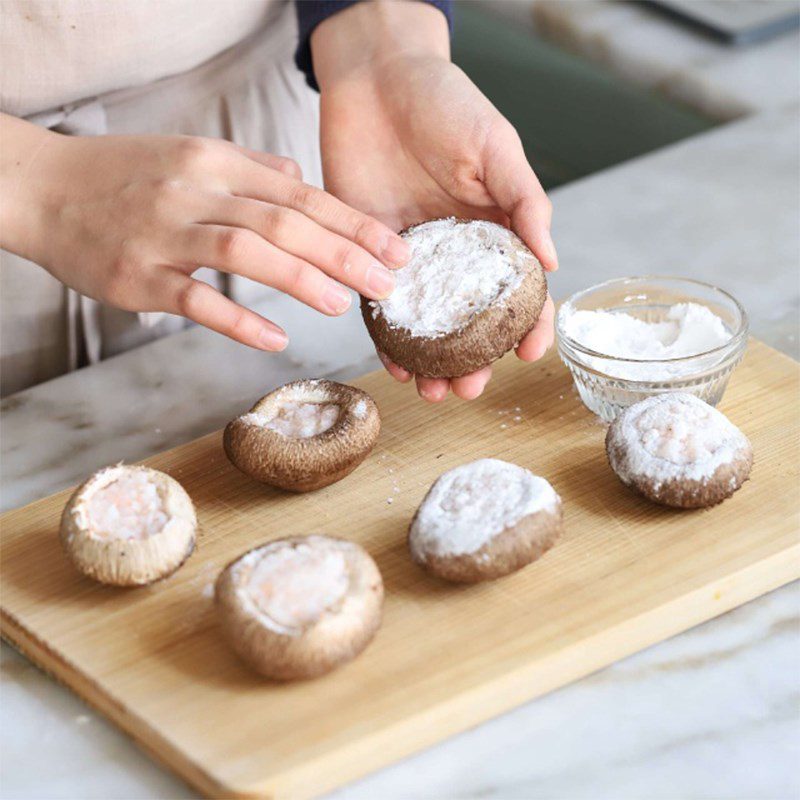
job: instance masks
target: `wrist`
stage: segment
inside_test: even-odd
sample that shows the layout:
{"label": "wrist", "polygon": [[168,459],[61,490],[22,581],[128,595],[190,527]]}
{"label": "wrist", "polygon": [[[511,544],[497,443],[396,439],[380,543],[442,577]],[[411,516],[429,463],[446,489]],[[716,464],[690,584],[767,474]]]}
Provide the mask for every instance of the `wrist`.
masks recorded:
{"label": "wrist", "polygon": [[17,254],[35,260],[36,242],[41,240],[51,177],[49,165],[54,150],[65,137],[12,116],[0,114],[0,218],[0,247]]}
{"label": "wrist", "polygon": [[337,13],[322,22],[313,32],[310,41],[315,74],[322,92],[343,80],[357,76],[366,77],[377,74],[384,65],[403,58],[437,58],[450,61],[450,45],[447,19],[439,9],[419,0],[364,0]]}

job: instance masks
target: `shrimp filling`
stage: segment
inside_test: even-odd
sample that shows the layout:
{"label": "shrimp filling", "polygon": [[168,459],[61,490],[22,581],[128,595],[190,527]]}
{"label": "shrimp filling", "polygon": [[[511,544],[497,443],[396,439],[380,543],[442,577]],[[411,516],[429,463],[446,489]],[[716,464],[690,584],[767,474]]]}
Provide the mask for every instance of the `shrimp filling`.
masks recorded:
{"label": "shrimp filling", "polygon": [[86,502],[86,524],[91,535],[100,539],[142,540],[161,532],[169,519],[156,485],[144,472],[126,472],[93,493]]}
{"label": "shrimp filling", "polygon": [[288,546],[266,553],[253,568],[247,586],[251,598],[259,610],[280,625],[289,628],[301,628],[316,622],[325,611],[340,602],[348,590],[349,579],[346,561],[342,552],[331,548],[312,547],[306,544]]}
{"label": "shrimp filling", "polygon": [[341,409],[338,404],[309,402],[288,401],[281,403],[277,412],[272,417],[263,412],[252,412],[243,416],[242,420],[247,423],[267,428],[287,437],[294,438],[310,438],[326,431],[332,427],[339,418]]}

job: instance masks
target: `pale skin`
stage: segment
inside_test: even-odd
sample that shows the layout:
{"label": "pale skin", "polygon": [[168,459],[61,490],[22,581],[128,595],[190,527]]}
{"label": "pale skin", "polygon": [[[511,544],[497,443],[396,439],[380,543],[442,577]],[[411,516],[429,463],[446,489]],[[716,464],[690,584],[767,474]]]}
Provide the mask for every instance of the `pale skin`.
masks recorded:
{"label": "pale skin", "polygon": [[[165,311],[182,315],[245,344],[272,352],[284,349],[289,340],[282,328],[191,277],[201,265],[245,276],[285,292],[327,315],[346,313],[352,300],[344,285],[375,300],[388,296],[395,284],[391,270],[405,264],[409,249],[395,231],[425,219],[450,215],[491,219],[511,226],[550,271],[558,267],[550,232],[551,205],[524,155],[517,133],[449,58],[449,36],[443,14],[422,2],[375,2],[360,3],[327,19],[315,31],[310,42],[321,94],[323,168],[327,193],[302,183],[299,166],[287,158],[247,150],[222,141],[192,137],[148,136],[65,137],[0,114],[0,246],[42,265],[62,282],[102,302],[132,311]],[[429,402],[444,399],[449,389],[466,400],[479,396],[492,373],[490,367],[454,380],[416,378],[419,394]],[[553,307],[549,297],[538,325],[518,344],[517,355],[528,362],[540,358],[553,341]],[[399,381],[409,382],[413,376],[381,356],[389,372]]]}

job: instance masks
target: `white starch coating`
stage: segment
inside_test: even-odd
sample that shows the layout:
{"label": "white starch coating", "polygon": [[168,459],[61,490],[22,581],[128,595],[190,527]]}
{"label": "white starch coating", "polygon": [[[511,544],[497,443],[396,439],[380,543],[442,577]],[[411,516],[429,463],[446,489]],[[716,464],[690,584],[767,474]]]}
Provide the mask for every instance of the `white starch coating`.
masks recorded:
{"label": "white starch coating", "polygon": [[388,299],[371,303],[374,315],[382,313],[389,325],[407,330],[416,337],[435,338],[460,330],[475,315],[497,302],[503,302],[522,282],[526,267],[526,257],[533,262],[533,255],[524,256],[516,236],[511,231],[493,223],[478,221],[462,224],[451,218],[423,223],[410,230],[404,237],[412,250],[407,266],[395,271],[396,287]]}
{"label": "white starch coating", "polygon": [[[727,343],[732,336],[722,319],[705,306],[692,302],[675,304],[669,307],[662,321],[648,322],[623,312],[578,310],[567,304],[562,307],[560,318],[565,334],[576,343],[609,357],[655,362],[699,355]],[[648,363],[607,363],[602,359],[585,356],[586,363],[615,377],[637,380],[657,381],[677,377],[687,370],[687,365]],[[688,367],[688,371],[694,371],[695,367]]]}
{"label": "white starch coating", "polygon": [[739,452],[748,447],[748,441],[744,434],[721,413],[693,395],[678,393],[669,393],[651,397],[632,406],[621,415],[616,426],[618,441],[625,449],[627,458],[626,469],[615,468],[623,481],[630,482],[637,476],[649,478],[657,489],[664,481],[687,480],[704,482],[711,478],[720,466],[731,463]]}
{"label": "white starch coating", "polygon": [[546,480],[521,467],[496,459],[478,460],[455,468],[445,473],[438,479],[421,505],[410,532],[411,546],[418,552],[439,555],[459,555],[477,551],[498,534],[511,527],[524,517],[543,510],[555,510],[560,498]]}

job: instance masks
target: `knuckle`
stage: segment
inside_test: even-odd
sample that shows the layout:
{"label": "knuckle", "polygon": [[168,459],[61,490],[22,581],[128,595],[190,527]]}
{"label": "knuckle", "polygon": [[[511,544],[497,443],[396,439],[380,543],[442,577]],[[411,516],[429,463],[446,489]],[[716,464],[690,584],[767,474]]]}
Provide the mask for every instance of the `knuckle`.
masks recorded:
{"label": "knuckle", "polygon": [[239,339],[244,338],[247,332],[248,324],[248,318],[244,309],[238,307],[232,311],[228,326],[228,333],[232,338]]}
{"label": "knuckle", "polygon": [[334,256],[334,262],[337,270],[342,276],[346,280],[352,277],[353,270],[359,259],[360,253],[355,247],[348,245],[342,245],[337,251]]}
{"label": "knuckle", "polygon": [[126,309],[130,306],[137,275],[143,270],[144,265],[137,255],[128,248],[124,248],[122,252],[111,262],[102,299],[109,304],[117,307]]}
{"label": "knuckle", "polygon": [[379,222],[363,215],[357,222],[355,226],[355,237],[356,241],[363,245],[370,247],[374,247],[378,245],[384,237],[384,230]]}
{"label": "knuckle", "polygon": [[288,293],[297,297],[308,293],[312,280],[312,271],[310,267],[303,262],[296,262],[290,272],[290,277],[288,281]]}
{"label": "knuckle", "polygon": [[214,147],[213,143],[200,137],[188,136],[181,139],[177,146],[177,158],[179,167],[187,170],[191,170],[207,163],[213,153]]}
{"label": "knuckle", "polygon": [[291,190],[291,195],[292,205],[296,208],[301,208],[306,211],[314,211],[320,207],[324,193],[320,190],[303,183],[299,183]]}
{"label": "knuckle", "polygon": [[278,167],[279,171],[295,179],[300,179],[302,175],[302,171],[298,163],[292,159],[283,157],[278,163]]}
{"label": "knuckle", "polygon": [[217,256],[225,263],[229,263],[236,262],[247,257],[251,250],[252,244],[250,235],[246,230],[237,228],[226,228],[217,235],[216,246]]}
{"label": "knuckle", "polygon": [[297,221],[296,212],[283,207],[276,207],[267,212],[266,223],[267,232],[270,238],[274,241],[285,241],[290,235]]}
{"label": "knuckle", "polygon": [[199,302],[199,291],[201,286],[193,279],[181,286],[177,293],[175,300],[176,309],[180,315],[189,318],[196,316]]}
{"label": "knuckle", "polygon": [[180,194],[181,186],[179,182],[172,179],[161,178],[153,180],[151,188],[153,196],[152,201],[152,208],[159,217],[171,209],[179,194]]}

